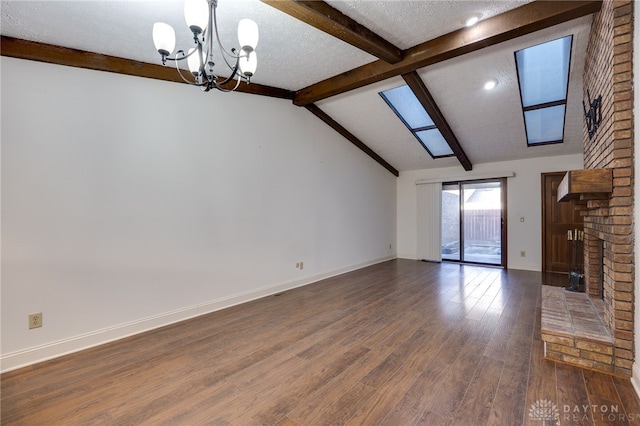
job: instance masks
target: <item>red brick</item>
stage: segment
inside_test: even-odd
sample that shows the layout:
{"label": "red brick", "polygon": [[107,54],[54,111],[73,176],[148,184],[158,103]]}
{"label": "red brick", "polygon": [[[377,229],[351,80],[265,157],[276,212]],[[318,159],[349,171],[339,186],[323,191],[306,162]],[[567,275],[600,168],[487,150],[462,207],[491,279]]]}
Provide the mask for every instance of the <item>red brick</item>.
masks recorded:
{"label": "red brick", "polygon": [[631,62],[625,62],[618,64],[614,65],[613,69],[613,73],[615,74],[619,74],[625,72],[629,72],[632,70],[632,66]]}
{"label": "red brick", "polygon": [[625,368],[632,369],[633,363],[633,362],[634,361],[620,358],[615,358],[615,365],[621,367]]}
{"label": "red brick", "polygon": [[631,22],[631,14],[625,14],[625,15],[618,17],[617,16],[614,20],[614,27],[618,27],[626,24]]}
{"label": "red brick", "polygon": [[624,177],[622,178],[615,178],[613,179],[613,183],[615,187],[628,186],[632,185],[630,184],[632,183],[630,178],[628,177]]}
{"label": "red brick", "polygon": [[632,208],[630,207],[614,207],[610,209],[610,214],[614,216],[630,216],[632,213]]}
{"label": "red brick", "polygon": [[[631,100],[631,92],[629,91],[622,91],[614,94],[614,98],[613,100],[614,102],[627,101]],[[617,56],[622,58],[622,55]],[[628,136],[626,137],[631,137],[629,136]],[[630,57],[630,52],[629,55]]]}
{"label": "red brick", "polygon": [[633,248],[631,244],[632,240],[626,244],[617,244],[611,248],[611,252],[613,253],[620,254],[628,254],[633,253]]}
{"label": "red brick", "polygon": [[590,352],[597,352],[602,354],[606,354],[610,355],[614,353],[613,346],[609,345],[594,343],[577,340],[576,343],[576,347]]}
{"label": "red brick", "polygon": [[555,335],[546,333],[542,333],[541,338],[543,341],[551,343],[559,344],[565,346],[571,346],[571,347],[575,346],[574,340],[571,338],[560,336]]}
{"label": "red brick", "polygon": [[579,349],[567,346],[565,346],[553,343],[548,343],[547,341],[546,345],[547,351],[557,352],[560,353],[570,355],[572,356],[579,357],[581,352]]}
{"label": "red brick", "polygon": [[634,269],[634,268],[633,264],[628,264],[616,263],[611,267],[616,270],[614,271],[621,272],[632,273]]}
{"label": "red brick", "polygon": [[625,80],[622,78],[622,74],[618,74],[618,77],[617,75],[619,81],[614,80],[613,91],[614,93],[619,92],[625,92],[630,91],[633,89],[633,85],[631,81],[629,79]]}
{"label": "red brick", "polygon": [[[617,282],[616,285],[616,290],[618,291],[629,292],[629,293],[633,291],[634,287],[632,282]],[[618,311],[616,311],[617,315]]]}
{"label": "red brick", "polygon": [[616,339],[615,342],[615,346],[616,348],[620,348],[628,350],[633,350],[633,342],[625,340],[620,339]]}
{"label": "red brick", "polygon": [[[614,27],[614,37],[619,36],[625,34],[630,34],[632,29],[630,23],[621,25]],[[614,20],[614,24],[615,26],[615,22]],[[628,16],[630,15],[625,15]]]}
{"label": "red brick", "polygon": [[631,187],[627,186],[620,186],[622,187],[617,187],[613,189],[613,191],[612,196],[617,197],[628,197],[632,195],[632,191]]}
{"label": "red brick", "polygon": [[632,125],[631,120],[626,120],[622,121],[618,121],[614,122],[613,127],[614,125],[614,130],[623,130],[630,129],[632,128],[631,123]]}
{"label": "red brick", "polygon": [[[616,197],[611,199],[609,203],[610,208],[611,207],[626,206],[631,206],[633,201],[631,197],[627,196],[628,197]],[[625,160],[621,160],[619,161],[623,161]]]}
{"label": "red brick", "polygon": [[618,45],[614,47],[613,52],[614,56],[617,55],[632,51],[632,43],[627,43],[619,45]]}
{"label": "red brick", "polygon": [[623,1],[621,0],[617,0],[615,1],[614,2],[614,18],[617,18],[622,16],[631,14],[632,12],[631,5],[629,4],[631,0],[627,0]]}
{"label": "red brick", "polygon": [[633,118],[633,116],[632,111],[628,109],[628,110],[617,112],[614,115],[614,119],[617,123],[617,121],[629,120]]}
{"label": "red brick", "polygon": [[612,364],[613,360],[613,358],[611,355],[607,355],[599,353],[582,350],[580,356],[583,358],[589,360],[596,361],[607,364]]}
{"label": "red brick", "polygon": [[632,331],[633,329],[633,323],[628,321],[616,320],[615,323],[615,328],[618,330],[623,330]]}
{"label": "red brick", "polygon": [[545,358],[556,361],[562,361],[563,359],[563,355],[560,353],[551,351],[547,349],[547,350],[545,353]]}
{"label": "red brick", "polygon": [[[615,300],[614,299],[613,304],[614,309],[618,309],[628,311],[632,311],[633,307],[633,303],[631,302],[619,301]],[[616,332],[618,331],[617,329]]]}
{"label": "red brick", "polygon": [[631,377],[632,373],[631,369],[628,369],[620,367],[615,367],[613,371],[616,375],[626,377]]}

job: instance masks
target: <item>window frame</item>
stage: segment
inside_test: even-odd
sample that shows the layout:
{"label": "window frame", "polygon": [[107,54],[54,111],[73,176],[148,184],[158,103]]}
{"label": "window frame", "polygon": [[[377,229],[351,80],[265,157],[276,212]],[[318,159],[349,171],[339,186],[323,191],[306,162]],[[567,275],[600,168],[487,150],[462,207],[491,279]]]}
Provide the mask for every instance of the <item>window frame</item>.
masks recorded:
{"label": "window frame", "polygon": [[[402,122],[413,135],[420,144],[428,153],[433,159],[454,157],[455,154],[449,145],[450,154],[440,155],[434,155],[432,152],[416,133],[431,130],[437,130],[442,138],[448,143],[441,131],[435,124],[431,125],[412,128],[398,111],[391,101],[386,97],[385,92],[398,89],[406,86],[416,99],[419,104],[420,102],[410,86],[406,84],[385,90],[378,93],[390,108]],[[426,109],[421,105],[424,111],[431,121],[432,123],[433,120]]]}
{"label": "window frame", "polygon": [[[555,39],[540,43],[518,50],[514,52],[514,58],[516,69],[516,73],[518,84],[518,88],[522,111],[523,124],[524,124],[527,147],[532,147],[564,143],[564,139],[566,124],[567,104],[571,71],[571,62],[573,51],[574,34],[570,34]],[[520,79],[520,69],[518,63],[518,52],[548,43],[564,39],[570,38],[567,71],[567,81],[566,88],[563,99],[545,102],[524,107],[522,83]],[[562,118],[562,138],[539,142],[531,143],[526,122],[526,112],[559,106],[564,105],[564,114]]]}

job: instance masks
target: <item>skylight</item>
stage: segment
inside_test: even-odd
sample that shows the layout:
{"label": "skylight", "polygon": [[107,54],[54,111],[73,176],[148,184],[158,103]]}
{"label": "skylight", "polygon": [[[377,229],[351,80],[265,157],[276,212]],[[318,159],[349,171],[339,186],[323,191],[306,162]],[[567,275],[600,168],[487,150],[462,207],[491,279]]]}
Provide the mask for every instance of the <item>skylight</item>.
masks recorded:
{"label": "skylight", "polygon": [[380,92],[381,96],[433,158],[438,158],[452,156],[453,152],[433,121],[413,92],[407,85]]}
{"label": "skylight", "polygon": [[527,48],[515,52],[516,64],[528,146],[557,143],[563,143],[564,129],[572,40],[573,36],[567,36],[562,38]]}

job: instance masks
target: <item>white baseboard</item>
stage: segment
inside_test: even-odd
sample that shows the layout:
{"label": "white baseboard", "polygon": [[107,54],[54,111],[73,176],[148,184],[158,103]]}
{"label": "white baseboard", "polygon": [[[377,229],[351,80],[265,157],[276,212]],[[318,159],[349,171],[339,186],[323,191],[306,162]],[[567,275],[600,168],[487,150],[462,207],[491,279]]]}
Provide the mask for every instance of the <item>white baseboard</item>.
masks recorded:
{"label": "white baseboard", "polygon": [[508,261],[508,269],[515,270],[521,270],[537,272],[541,272],[541,266],[538,264],[534,264],[526,263],[518,261]]}
{"label": "white baseboard", "polygon": [[395,256],[388,256],[369,261],[340,268],[332,271],[257,289],[249,292],[241,293],[196,305],[102,329],[50,343],[25,349],[0,356],[0,372],[6,372],[83,350],[185,320],[284,291],[314,283],[321,280],[383,262],[395,259]]}
{"label": "white baseboard", "polygon": [[638,362],[634,362],[632,369],[632,373],[631,382],[637,395],[640,397],[640,366]]}
{"label": "white baseboard", "polygon": [[415,254],[401,254],[399,253],[397,257],[399,259],[413,260],[417,260],[417,258]]}

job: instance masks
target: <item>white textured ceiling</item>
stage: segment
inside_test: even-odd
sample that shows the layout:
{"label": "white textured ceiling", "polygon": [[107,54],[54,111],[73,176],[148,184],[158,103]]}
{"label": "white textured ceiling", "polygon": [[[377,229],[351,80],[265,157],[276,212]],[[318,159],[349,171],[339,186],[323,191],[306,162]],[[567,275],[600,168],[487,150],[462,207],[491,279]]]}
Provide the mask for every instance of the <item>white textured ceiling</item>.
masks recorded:
{"label": "white textured ceiling", "polygon": [[[532,157],[578,153],[582,151],[582,71],[591,18],[586,17],[419,70],[420,74],[473,164]],[[0,1],[1,22],[0,32],[4,35],[152,63],[161,63],[151,38],[153,22],[164,21],[176,28],[177,48],[188,48],[192,42],[184,21],[182,1],[130,1]],[[250,17],[259,25],[258,68],[252,82],[292,90],[296,90],[370,62],[376,58],[256,0],[219,0],[218,15],[222,42],[229,47],[236,47],[236,25],[241,18]],[[575,34],[564,144],[527,148],[513,55],[514,50],[566,35]],[[405,49],[462,27],[464,19],[479,12],[484,19],[520,6],[529,1],[461,1],[451,0],[423,1],[327,0],[331,5],[399,47]],[[320,107],[399,171],[459,165],[455,157],[433,160],[379,96],[377,92],[404,84],[400,76],[318,102]],[[499,79],[499,85],[491,92],[483,91],[482,84],[489,78]]]}
{"label": "white textured ceiling", "polygon": [[[4,35],[157,64],[162,63],[152,41],[152,27],[155,22],[162,21],[172,25],[176,32],[176,48],[186,50],[193,45],[192,36],[185,23],[183,9],[184,1],[1,1],[2,22],[1,31]],[[259,25],[260,39],[256,50],[258,57],[258,69],[252,81],[261,84],[293,90],[301,88],[334,75],[378,59],[295,19],[257,0],[218,0],[218,22],[221,39],[226,48],[238,47],[237,26],[241,18],[251,18]]]}
{"label": "white textured ceiling", "polygon": [[390,1],[354,0],[329,0],[327,3],[379,35],[401,49],[406,49],[463,27],[466,19],[473,15],[480,14],[483,20],[527,3],[532,0],[523,0],[507,1],[503,0],[475,1],[464,0],[444,1],[398,0]]}
{"label": "white textured ceiling", "polygon": [[[547,156],[582,153],[582,76],[591,21],[591,17],[584,17],[570,22],[418,70],[419,74],[442,112],[472,164]],[[569,35],[574,34],[564,143],[531,147],[527,146],[513,52],[532,45]],[[391,79],[318,102],[318,106],[363,141],[393,166],[402,170],[454,166],[460,163],[454,158],[432,159],[411,133],[380,96],[378,92],[406,84],[401,77]],[[490,91],[484,90],[483,85],[489,79],[499,80],[496,88]]]}

